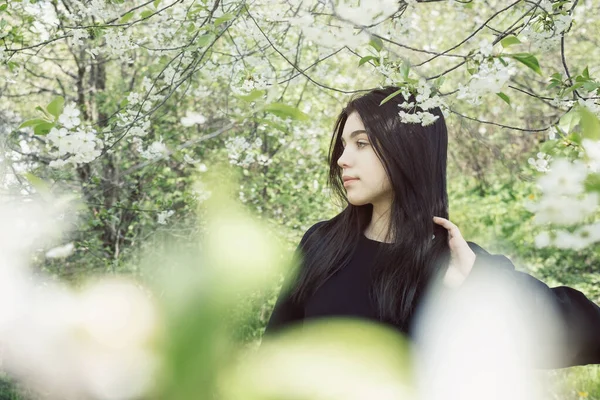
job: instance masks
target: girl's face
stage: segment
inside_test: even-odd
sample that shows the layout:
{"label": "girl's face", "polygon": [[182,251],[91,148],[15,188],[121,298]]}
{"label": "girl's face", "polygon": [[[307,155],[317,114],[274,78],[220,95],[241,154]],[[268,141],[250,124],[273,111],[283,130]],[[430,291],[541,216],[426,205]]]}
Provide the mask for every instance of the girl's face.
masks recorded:
{"label": "girl's face", "polygon": [[337,162],[342,169],[342,176],[347,176],[357,178],[344,184],[349,202],[353,205],[358,206],[371,203],[376,209],[384,208],[391,203],[392,195],[392,188],[388,177],[383,165],[377,156],[370,142],[362,121],[358,113],[355,111],[350,113],[344,126],[341,139],[344,150],[342,155]]}

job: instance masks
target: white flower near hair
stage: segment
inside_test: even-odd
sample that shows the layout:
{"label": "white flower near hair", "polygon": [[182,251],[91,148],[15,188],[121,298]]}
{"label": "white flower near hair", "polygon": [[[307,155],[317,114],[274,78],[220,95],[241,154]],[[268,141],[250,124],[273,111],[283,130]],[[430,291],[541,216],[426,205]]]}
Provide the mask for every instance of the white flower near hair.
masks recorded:
{"label": "white flower near hair", "polygon": [[[438,107],[444,107],[445,104],[439,95],[431,96],[432,92],[431,88],[423,78],[415,85],[405,85],[401,87],[402,95],[406,100],[397,105],[403,109],[398,112],[400,118],[403,123],[416,123],[427,126],[432,124],[440,117],[426,111]],[[411,92],[415,94],[415,101],[407,101],[411,96]],[[415,111],[418,107],[423,111]],[[415,112],[410,112],[411,109]],[[410,110],[408,112],[403,110]]]}

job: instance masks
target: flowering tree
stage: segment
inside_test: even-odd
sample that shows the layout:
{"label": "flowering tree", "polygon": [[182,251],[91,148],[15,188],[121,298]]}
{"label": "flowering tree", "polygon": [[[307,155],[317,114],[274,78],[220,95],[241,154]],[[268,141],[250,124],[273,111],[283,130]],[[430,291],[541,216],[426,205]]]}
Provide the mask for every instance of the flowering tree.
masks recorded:
{"label": "flowering tree", "polygon": [[[441,106],[451,129],[451,170],[465,167],[483,183],[492,155],[504,162],[513,174],[529,179],[540,173],[540,192],[529,205],[536,228],[536,244],[580,250],[600,240],[597,208],[600,185],[600,145],[598,61],[598,6],[591,0],[446,0],[311,0],[153,0],[0,0],[0,120],[3,199],[13,194],[18,198],[51,199],[50,192],[76,193],[84,207],[72,208],[60,215],[77,214],[62,246],[38,245],[37,264],[63,277],[103,270],[137,272],[135,250],[158,253],[163,236],[186,239],[197,235],[194,210],[212,196],[203,183],[205,174],[225,160],[240,173],[239,198],[273,223],[282,234],[290,235],[282,227],[297,228],[338,210],[326,199],[323,137],[329,136],[331,121],[348,96],[382,85],[397,85],[401,94],[415,93],[417,104],[401,104],[397,117],[407,122],[429,124],[435,119],[427,110]],[[79,312],[84,316],[109,291],[141,299],[135,289],[110,282],[96,287]],[[120,386],[114,373],[110,383],[92,380],[95,397],[101,388]],[[150,327],[155,319],[142,299],[138,301]],[[100,331],[100,337],[114,339],[115,331]],[[111,346],[109,354],[121,354]]]}

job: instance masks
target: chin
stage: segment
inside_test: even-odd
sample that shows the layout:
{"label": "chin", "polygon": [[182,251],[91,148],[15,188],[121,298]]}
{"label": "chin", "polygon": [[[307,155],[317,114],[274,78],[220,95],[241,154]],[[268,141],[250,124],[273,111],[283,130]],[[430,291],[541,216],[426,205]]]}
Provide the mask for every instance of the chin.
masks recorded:
{"label": "chin", "polygon": [[367,199],[357,199],[352,196],[348,196],[347,194],[348,203],[354,206],[362,206],[370,203],[371,202]]}

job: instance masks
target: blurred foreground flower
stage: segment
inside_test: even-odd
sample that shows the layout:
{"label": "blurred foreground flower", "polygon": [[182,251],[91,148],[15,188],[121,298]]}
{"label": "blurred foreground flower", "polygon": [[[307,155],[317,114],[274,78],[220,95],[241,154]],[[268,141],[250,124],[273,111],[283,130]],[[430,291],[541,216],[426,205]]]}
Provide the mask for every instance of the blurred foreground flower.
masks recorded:
{"label": "blurred foreground flower", "polygon": [[[64,399],[76,398],[107,399],[138,398],[148,392],[152,386],[159,364],[154,341],[157,335],[158,313],[148,295],[136,284],[123,278],[108,278],[92,281],[81,290],[74,290],[63,284],[53,282],[38,273],[34,278],[25,261],[33,250],[58,235],[62,224],[66,223],[65,212],[69,199],[54,199],[46,198],[46,202],[4,202],[0,208],[3,223],[0,231],[0,258],[0,341],[3,368],[26,384],[49,398]],[[50,258],[67,257],[73,250],[73,243],[51,249],[45,255]]]}
{"label": "blurred foreground flower", "polygon": [[389,327],[355,319],[330,318],[320,321],[307,321],[302,329],[288,329],[278,334],[276,338],[265,340],[258,352],[247,357],[221,376],[219,388],[222,400],[245,399],[251,400],[281,399],[348,400],[371,399],[414,399],[410,354],[407,341]]}

